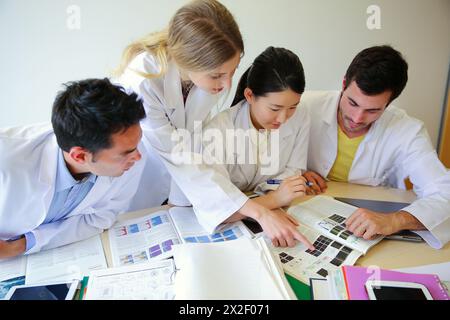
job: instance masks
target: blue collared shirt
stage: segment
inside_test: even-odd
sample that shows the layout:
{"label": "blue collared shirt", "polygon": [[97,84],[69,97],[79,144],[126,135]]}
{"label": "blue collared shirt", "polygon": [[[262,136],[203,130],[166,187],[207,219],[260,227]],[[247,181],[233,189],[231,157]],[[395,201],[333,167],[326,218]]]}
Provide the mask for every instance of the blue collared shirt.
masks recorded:
{"label": "blue collared shirt", "polygon": [[[62,150],[58,154],[58,159],[54,194],[50,206],[43,224],[45,224],[60,220],[66,216],[76,208],[86,196],[95,184],[97,177],[96,175],[91,174],[80,181],[75,180],[69,171],[65,162]],[[26,242],[26,252],[35,246],[36,240],[32,231],[25,234]]]}

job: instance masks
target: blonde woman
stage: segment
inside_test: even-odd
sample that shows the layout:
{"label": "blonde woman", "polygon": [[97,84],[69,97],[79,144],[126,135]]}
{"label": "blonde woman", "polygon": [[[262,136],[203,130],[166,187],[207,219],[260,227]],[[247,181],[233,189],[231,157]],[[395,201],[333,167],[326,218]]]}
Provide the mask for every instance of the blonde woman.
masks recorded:
{"label": "blonde woman", "polygon": [[[211,232],[221,223],[236,213],[256,219],[276,245],[295,245],[295,240],[308,241],[297,231],[295,223],[287,214],[269,210],[249,199],[225,177],[207,166],[193,162],[189,155],[195,155],[199,150],[200,145],[191,145],[191,139],[182,139],[186,133],[194,132],[194,126],[210,119],[215,111],[220,110],[221,102],[231,86],[232,78],[244,52],[243,41],[238,27],[231,13],[220,3],[214,0],[195,0],[179,9],[171,20],[167,30],[152,34],[132,44],[125,50],[120,70],[118,82],[125,87],[131,88],[143,97],[146,116],[142,123],[144,144],[150,158],[141,182],[140,190],[147,192],[147,197],[164,188],[164,177],[150,178],[154,172],[162,169],[162,162],[172,178],[170,189],[169,203],[176,205],[188,205],[192,204],[200,223],[206,229]],[[145,188],[150,183],[153,188]],[[189,151],[181,153],[175,150]]]}

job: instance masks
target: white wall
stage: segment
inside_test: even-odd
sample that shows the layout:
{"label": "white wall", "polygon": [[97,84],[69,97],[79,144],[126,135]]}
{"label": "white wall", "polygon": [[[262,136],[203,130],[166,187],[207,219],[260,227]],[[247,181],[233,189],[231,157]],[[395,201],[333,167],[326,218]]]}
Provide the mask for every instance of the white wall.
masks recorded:
{"label": "white wall", "polygon": [[[246,46],[246,54],[236,74],[235,83],[256,55],[270,45],[286,47],[299,54],[306,71],[307,89],[339,89],[347,66],[356,53],[369,45],[389,43],[404,54],[410,66],[408,86],[395,104],[407,110],[412,115],[424,121],[434,144],[436,144],[445,93],[450,54],[450,0],[277,0],[221,0],[234,15],[240,26]],[[176,10],[185,0],[126,0],[119,1],[95,0],[0,0],[0,37],[1,41],[0,60],[0,127],[26,124],[49,120],[53,100],[62,83],[85,78],[109,76],[111,70],[117,66],[123,48],[131,41],[149,32],[163,28]],[[368,5],[378,5],[381,9],[381,30],[369,30],[366,25]],[[72,15],[65,11],[71,4],[80,7],[81,29],[71,30],[66,26]]]}

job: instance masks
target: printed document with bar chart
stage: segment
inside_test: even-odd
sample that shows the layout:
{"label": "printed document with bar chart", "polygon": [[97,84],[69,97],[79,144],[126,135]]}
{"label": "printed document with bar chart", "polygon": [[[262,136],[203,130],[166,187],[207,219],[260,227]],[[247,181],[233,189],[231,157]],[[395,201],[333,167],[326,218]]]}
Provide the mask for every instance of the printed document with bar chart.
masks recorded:
{"label": "printed document with bar chart", "polygon": [[251,238],[251,234],[242,222],[237,222],[223,225],[218,228],[215,233],[210,234],[204,230],[198,222],[192,207],[171,207],[173,208],[152,213],[143,217],[116,223],[108,232],[111,249],[113,267],[131,265],[152,260],[159,260],[171,257],[173,255],[172,250],[173,245],[184,243],[200,243],[217,242],[233,240],[245,236]]}

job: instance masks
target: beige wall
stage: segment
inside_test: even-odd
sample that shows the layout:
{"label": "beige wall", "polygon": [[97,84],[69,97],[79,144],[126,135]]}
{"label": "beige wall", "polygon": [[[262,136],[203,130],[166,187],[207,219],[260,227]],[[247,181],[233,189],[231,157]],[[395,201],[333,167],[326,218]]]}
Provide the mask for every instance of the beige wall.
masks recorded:
{"label": "beige wall", "polygon": [[450,88],[448,88],[446,109],[444,115],[444,119],[442,129],[440,142],[439,149],[439,156],[441,160],[446,167],[450,169]]}
{"label": "beige wall", "polygon": [[[445,92],[446,79],[450,55],[450,0],[372,0],[223,0],[236,17],[244,37],[246,48],[246,54],[236,75],[236,81],[256,55],[270,45],[287,47],[299,54],[305,67],[307,80],[307,89],[339,89],[346,67],[357,52],[371,45],[388,43],[403,52],[410,65],[409,82],[403,94],[395,104],[424,121],[430,133],[432,141],[436,146]],[[125,1],[89,0],[0,0],[0,36],[2,43],[0,54],[0,126],[19,125],[48,120],[53,99],[62,82],[89,77],[104,77],[117,65],[122,49],[132,40],[148,32],[157,30],[165,26],[170,17],[185,0],[131,0]],[[369,30],[366,25],[368,5],[377,4],[381,10],[381,30]],[[70,30],[65,26],[69,15],[65,12],[69,5],[78,5],[81,10],[81,30]]]}

